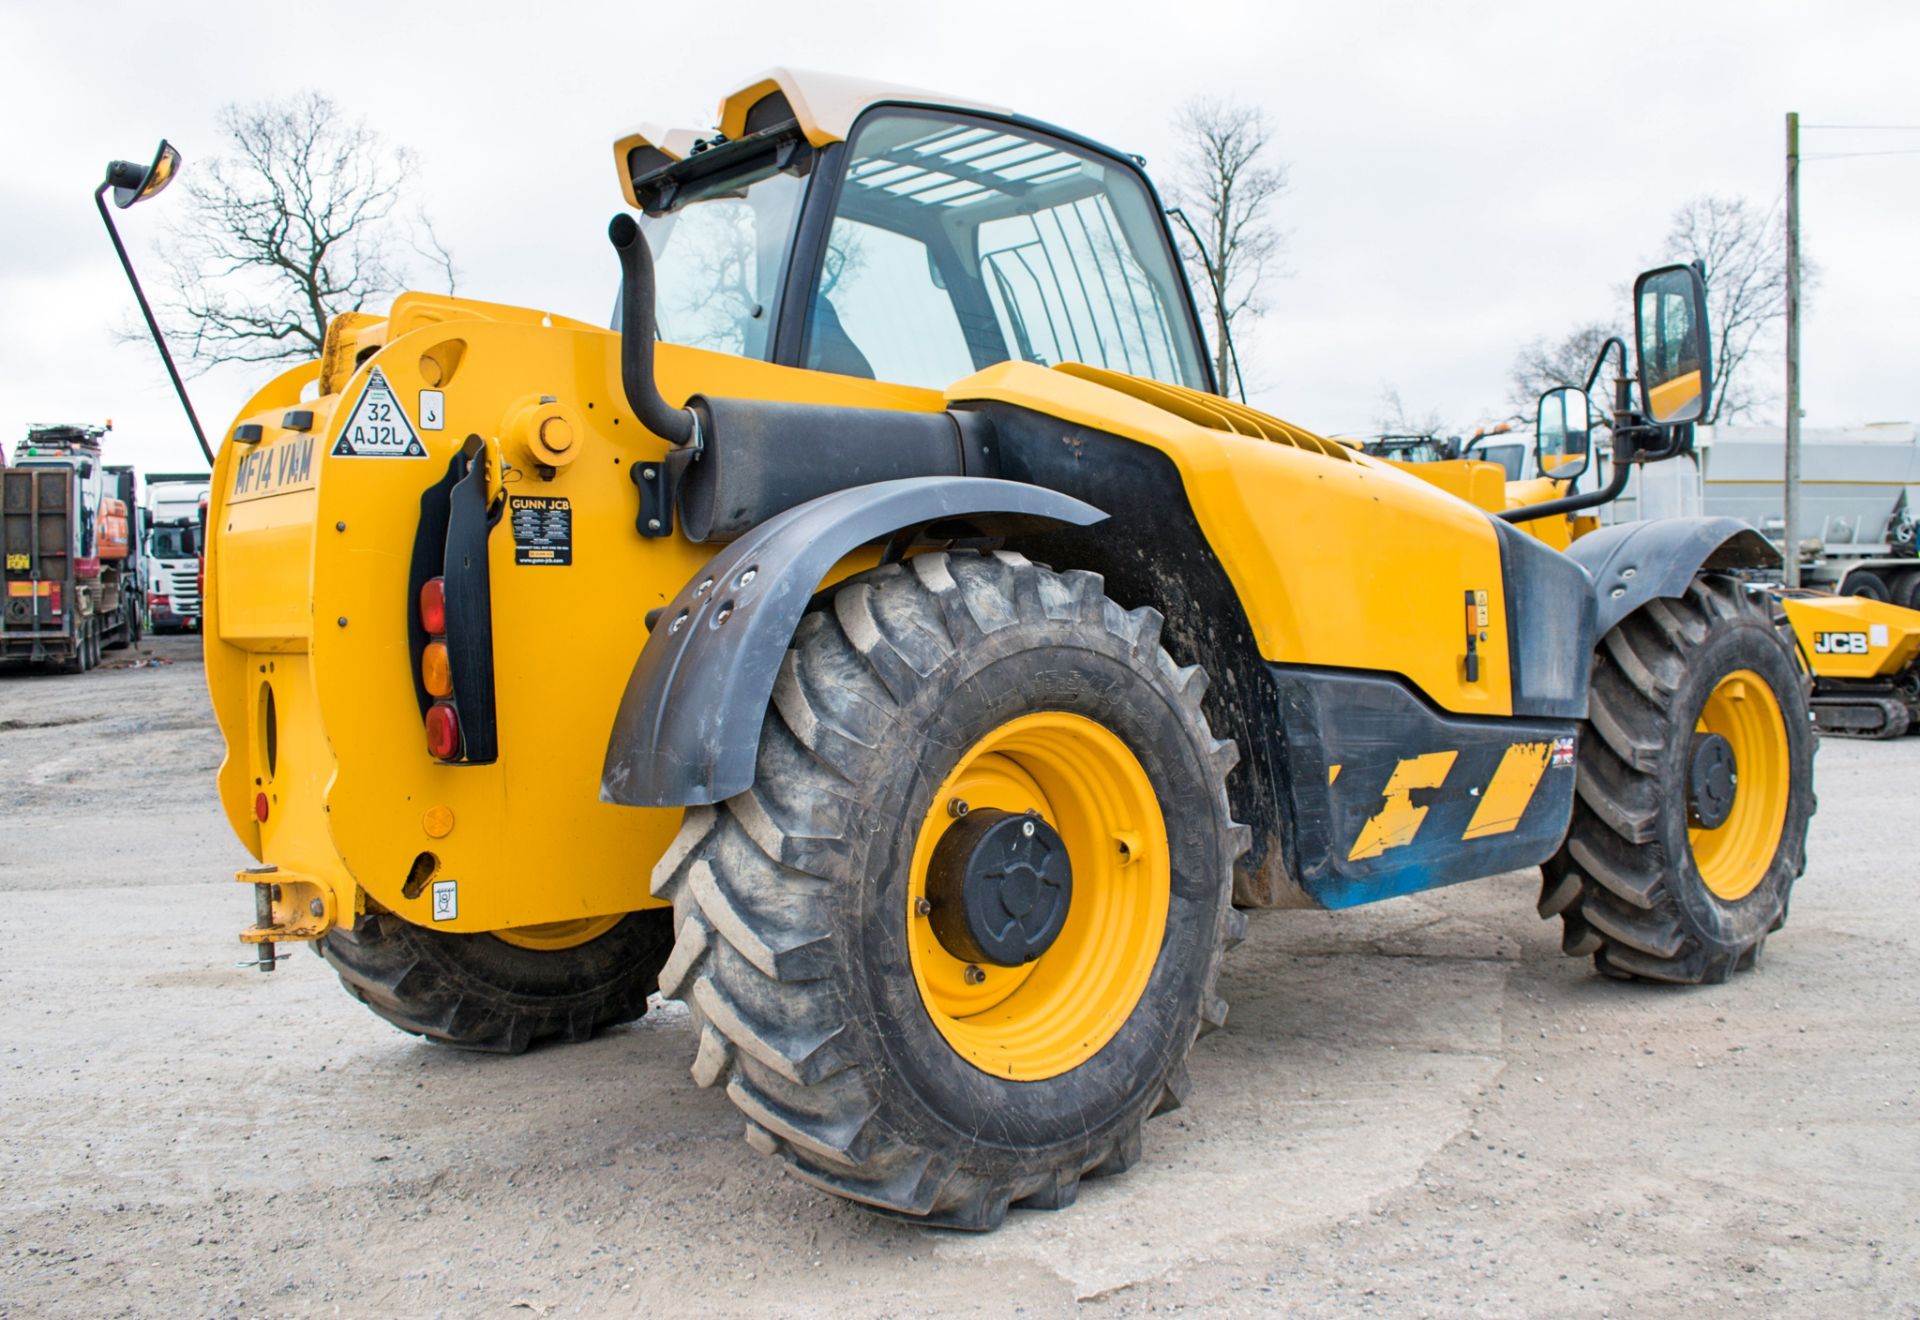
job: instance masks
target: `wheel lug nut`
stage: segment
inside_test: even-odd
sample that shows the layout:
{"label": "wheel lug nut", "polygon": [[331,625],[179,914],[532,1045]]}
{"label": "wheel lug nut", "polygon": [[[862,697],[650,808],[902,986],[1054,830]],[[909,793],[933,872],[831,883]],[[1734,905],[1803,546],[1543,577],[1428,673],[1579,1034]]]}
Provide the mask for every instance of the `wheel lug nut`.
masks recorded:
{"label": "wheel lug nut", "polygon": [[986,974],[979,966],[970,964],[964,970],[964,979],[968,985],[977,985],[983,983],[986,978]]}
{"label": "wheel lug nut", "polygon": [[918,916],[924,917],[930,914],[932,910],[932,903],[925,897],[923,896],[916,899],[915,904],[915,911]]}
{"label": "wheel lug nut", "polygon": [[956,818],[965,816],[970,810],[969,804],[963,799],[956,797],[948,800],[947,809],[949,815]]}

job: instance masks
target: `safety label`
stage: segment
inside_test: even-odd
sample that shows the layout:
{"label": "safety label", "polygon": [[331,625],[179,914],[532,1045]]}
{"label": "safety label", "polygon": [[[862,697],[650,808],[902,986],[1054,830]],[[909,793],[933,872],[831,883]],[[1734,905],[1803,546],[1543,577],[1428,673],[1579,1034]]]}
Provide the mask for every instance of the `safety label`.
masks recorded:
{"label": "safety label", "polygon": [[432,918],[436,921],[455,920],[458,915],[457,881],[435,881],[432,886]]}
{"label": "safety label", "polygon": [[523,565],[571,565],[571,501],[563,497],[509,496],[511,530],[515,548],[515,563]]}
{"label": "safety label", "polygon": [[369,378],[345,423],[331,452],[333,457],[426,457],[426,451],[417,433],[380,368],[376,366],[371,370]]}

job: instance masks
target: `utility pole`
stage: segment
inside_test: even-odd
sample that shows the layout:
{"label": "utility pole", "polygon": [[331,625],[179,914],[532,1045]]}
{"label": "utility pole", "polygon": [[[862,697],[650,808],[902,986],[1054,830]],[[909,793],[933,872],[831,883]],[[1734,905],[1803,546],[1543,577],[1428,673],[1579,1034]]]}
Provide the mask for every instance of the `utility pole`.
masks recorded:
{"label": "utility pole", "polygon": [[1799,203],[1799,115],[1790,111],[1786,116],[1785,248],[1786,252],[1786,291],[1785,300],[1786,338],[1786,396],[1783,553],[1786,585],[1793,589],[1800,585],[1798,518],[1799,503],[1801,422],[1799,330],[1800,310]]}

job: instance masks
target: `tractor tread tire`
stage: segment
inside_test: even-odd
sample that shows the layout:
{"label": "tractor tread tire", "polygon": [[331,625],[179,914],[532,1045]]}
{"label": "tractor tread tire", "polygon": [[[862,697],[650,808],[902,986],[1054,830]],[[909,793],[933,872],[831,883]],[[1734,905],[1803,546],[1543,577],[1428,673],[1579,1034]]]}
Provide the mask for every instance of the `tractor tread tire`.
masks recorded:
{"label": "tractor tread tire", "polygon": [[400,1029],[455,1048],[513,1055],[543,1041],[583,1042],[602,1029],[643,1017],[671,939],[669,914],[662,908],[635,912],[586,946],[543,953],[510,946],[488,934],[468,935],[430,930],[386,912],[367,912],[350,926],[336,926],[315,946],[354,998]]}
{"label": "tractor tread tire", "polygon": [[[701,1086],[722,1088],[746,1120],[746,1142],[811,1186],[916,1224],[979,1231],[997,1227],[1010,1207],[1057,1209],[1073,1203],[1082,1180],[1120,1173],[1140,1159],[1144,1119],[1180,1107],[1189,1086],[1183,1058],[1196,1037],[1226,1020],[1217,985],[1222,953],[1245,934],[1245,918],[1230,903],[1232,863],[1248,846],[1248,831],[1231,822],[1224,781],[1239,755],[1233,742],[1213,740],[1200,706],[1207,679],[1198,666],[1181,669],[1160,645],[1161,615],[1150,607],[1127,611],[1106,597],[1097,574],[1050,571],[1005,552],[926,554],[861,575],[838,587],[827,605],[804,616],[781,670],[761,738],[754,787],[720,804],[688,810],[680,834],[654,871],[653,893],[674,903],[677,947],[660,981],[663,997],[685,1000],[699,1033],[692,1075]],[[1135,1013],[1167,1014],[1173,1047],[1134,1097],[1071,1138],[1014,1150],[954,1127],[887,1062],[871,1020],[862,1016],[851,913],[866,880],[861,827],[879,779],[904,779],[907,767],[877,774],[872,760],[890,731],[906,730],[905,712],[967,657],[1018,634],[1060,637],[1066,625],[1147,673],[1198,750],[1196,779],[1218,832],[1205,903],[1218,906],[1188,1010],[1141,1002]]]}
{"label": "tractor tread tire", "polygon": [[[1716,982],[1753,965],[1768,934],[1783,924],[1791,886],[1805,868],[1805,828],[1815,806],[1811,785],[1811,685],[1759,601],[1736,580],[1704,574],[1680,598],[1653,600],[1612,629],[1597,648],[1588,722],[1577,752],[1576,801],[1569,833],[1559,852],[1544,865],[1539,914],[1563,921],[1562,947],[1569,955],[1592,958],[1598,971],[1615,978],[1690,984]],[[1716,642],[1743,645],[1774,672],[1773,688],[1787,726],[1790,783],[1786,818],[1772,865],[1751,894],[1730,904],[1713,898],[1704,887],[1687,844],[1684,749],[1702,694],[1702,649]]]}

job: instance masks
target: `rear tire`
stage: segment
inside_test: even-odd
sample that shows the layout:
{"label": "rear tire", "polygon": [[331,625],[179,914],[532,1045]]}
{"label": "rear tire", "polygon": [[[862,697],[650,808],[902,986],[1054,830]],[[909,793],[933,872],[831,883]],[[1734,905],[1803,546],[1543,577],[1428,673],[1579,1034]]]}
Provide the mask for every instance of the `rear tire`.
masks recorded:
{"label": "rear tire", "polygon": [[584,1041],[601,1029],[641,1018],[672,944],[671,915],[665,908],[633,912],[597,938],[568,949],[538,950],[515,946],[488,934],[457,934],[423,928],[390,913],[366,913],[351,927],[335,927],[315,948],[336,970],[349,993],[394,1026],[441,1044],[477,1051],[517,1054],[544,1040]]}
{"label": "rear tire", "polygon": [[64,672],[71,674],[83,674],[92,670],[98,659],[98,635],[94,616],[84,616],[77,625],[74,652],[64,664]]}
{"label": "rear tire", "polygon": [[[755,786],[713,808],[689,810],[681,834],[655,870],[654,892],[674,900],[677,937],[661,993],[685,1000],[700,1030],[694,1080],[723,1088],[745,1116],[747,1141],[807,1183],[896,1217],[949,1228],[990,1230],[1013,1204],[1054,1210],[1072,1203],[1082,1178],[1122,1172],[1140,1157],[1143,1120],[1178,1106],[1187,1089],[1186,1057],[1196,1036],[1226,1019],[1215,985],[1223,952],[1245,929],[1230,903],[1232,862],[1248,845],[1248,830],[1231,822],[1224,779],[1238,752],[1212,737],[1199,703],[1206,684],[1199,667],[1180,669],[1160,646],[1161,617],[1153,609],[1121,610],[1091,573],[1059,574],[1006,554],[927,554],[856,577],[800,624],[762,733]],[[1067,841],[1074,897],[1058,939],[1023,965],[977,957],[957,991],[1005,998],[961,1003],[927,943],[948,907],[918,904],[921,858],[950,825],[960,790],[983,802],[1027,775],[1050,806],[1038,818]],[[1092,746],[1120,748],[1153,829],[1105,834],[1104,796],[1074,797],[1074,776],[1048,781],[1048,760],[1023,761],[1005,731],[1059,726]],[[1106,924],[1100,894],[1126,904],[1153,885],[1158,915]],[[1126,966],[1129,990],[1103,997],[1100,969]],[[1110,1015],[1098,1027],[1080,1024],[1100,1004]]]}
{"label": "rear tire", "polygon": [[[1717,982],[1754,964],[1766,936],[1785,922],[1790,888],[1805,866],[1805,833],[1813,810],[1812,759],[1815,745],[1806,678],[1760,602],[1739,583],[1724,576],[1701,576],[1680,599],[1652,601],[1608,632],[1596,657],[1589,718],[1579,742],[1576,806],[1569,834],[1559,853],[1544,865],[1540,915],[1564,919],[1563,948],[1572,956],[1592,956],[1599,970],[1612,976],[1680,983]],[[1690,817],[1689,781],[1695,766],[1695,735],[1727,734],[1737,759],[1729,812],[1713,830]]]}
{"label": "rear tire", "polygon": [[1891,588],[1892,602],[1907,609],[1920,609],[1920,569],[1908,569],[1902,571],[1894,578]]}
{"label": "rear tire", "polygon": [[1885,603],[1890,600],[1890,590],[1887,581],[1874,571],[1862,569],[1849,573],[1843,581],[1841,594]]}
{"label": "rear tire", "polygon": [[105,650],[119,650],[132,646],[137,639],[137,607],[130,595],[122,598],[120,610],[119,624],[114,641],[106,645]]}

